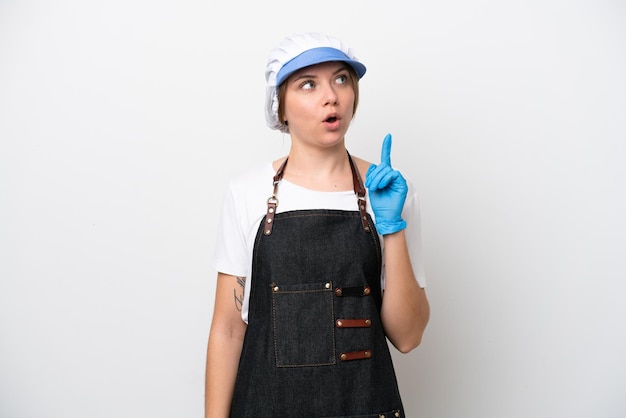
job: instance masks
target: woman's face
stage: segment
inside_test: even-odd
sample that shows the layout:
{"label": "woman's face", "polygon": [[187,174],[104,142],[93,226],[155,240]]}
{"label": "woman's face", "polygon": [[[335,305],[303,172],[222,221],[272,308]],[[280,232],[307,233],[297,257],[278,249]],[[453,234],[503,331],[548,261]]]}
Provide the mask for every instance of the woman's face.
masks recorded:
{"label": "woman's face", "polygon": [[327,62],[304,68],[292,74],[285,82],[283,110],[282,119],[287,122],[291,137],[296,139],[320,141],[324,142],[342,140],[351,122],[354,113],[355,95],[353,75],[342,62]]}

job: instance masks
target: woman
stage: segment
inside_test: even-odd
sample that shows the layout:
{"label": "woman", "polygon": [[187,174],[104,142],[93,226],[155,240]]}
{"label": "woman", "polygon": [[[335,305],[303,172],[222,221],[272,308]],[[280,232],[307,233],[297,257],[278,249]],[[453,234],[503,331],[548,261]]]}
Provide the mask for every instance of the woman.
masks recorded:
{"label": "woman", "polygon": [[269,127],[291,134],[290,155],[249,170],[232,180],[226,193],[214,261],[218,274],[215,304],[207,351],[205,417],[404,417],[404,412],[386,339],[404,354],[419,345],[429,317],[429,306],[425,293],[419,231],[419,203],[414,189],[390,163],[391,135],[383,140],[381,164],[372,164],[348,154],[344,140],[358,104],[358,82],[367,70],[339,40],[317,33],[297,33],[285,39],[270,55],[266,70],[267,88],[266,117]]}

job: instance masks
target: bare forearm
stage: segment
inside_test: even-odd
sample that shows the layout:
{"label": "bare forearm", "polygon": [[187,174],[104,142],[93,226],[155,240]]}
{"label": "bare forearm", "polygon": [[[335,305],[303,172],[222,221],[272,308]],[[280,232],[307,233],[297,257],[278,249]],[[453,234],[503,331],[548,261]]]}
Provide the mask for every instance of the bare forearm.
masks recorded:
{"label": "bare forearm", "polygon": [[401,352],[408,352],[419,345],[428,322],[430,314],[429,304],[424,291],[417,282],[411,265],[405,238],[403,230],[396,233],[385,236],[385,288],[381,315],[386,334],[394,346]]}
{"label": "bare forearm", "polygon": [[242,345],[242,340],[238,337],[221,334],[217,332],[212,332],[209,338],[207,354],[205,396],[205,418],[225,418],[229,416],[231,403]]}
{"label": "bare forearm", "polygon": [[207,352],[205,392],[205,418],[225,418],[229,416],[235,383],[246,327],[241,317],[240,309],[245,282],[245,278],[219,273],[218,276],[214,312],[209,337]]}

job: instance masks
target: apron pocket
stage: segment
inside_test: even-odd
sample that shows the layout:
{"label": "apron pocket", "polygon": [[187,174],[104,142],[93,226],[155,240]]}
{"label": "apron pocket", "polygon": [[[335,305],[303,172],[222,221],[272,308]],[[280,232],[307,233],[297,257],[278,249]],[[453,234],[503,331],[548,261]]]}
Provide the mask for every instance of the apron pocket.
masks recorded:
{"label": "apron pocket", "polygon": [[334,331],[333,290],[332,281],[308,284],[284,285],[277,283],[272,283],[272,301],[275,356],[277,367],[297,367],[331,365],[336,363]]}

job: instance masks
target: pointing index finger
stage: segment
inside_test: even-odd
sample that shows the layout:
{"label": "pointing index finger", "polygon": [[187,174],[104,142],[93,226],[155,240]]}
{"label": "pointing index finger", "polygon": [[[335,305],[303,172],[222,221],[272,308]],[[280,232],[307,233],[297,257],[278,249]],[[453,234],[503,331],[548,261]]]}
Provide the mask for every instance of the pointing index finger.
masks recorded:
{"label": "pointing index finger", "polygon": [[391,152],[392,138],[391,134],[387,134],[383,140],[381,156],[381,164],[387,164],[391,166],[390,156]]}

